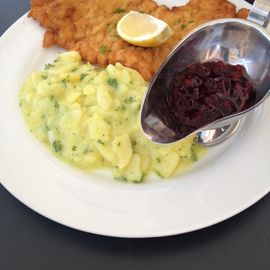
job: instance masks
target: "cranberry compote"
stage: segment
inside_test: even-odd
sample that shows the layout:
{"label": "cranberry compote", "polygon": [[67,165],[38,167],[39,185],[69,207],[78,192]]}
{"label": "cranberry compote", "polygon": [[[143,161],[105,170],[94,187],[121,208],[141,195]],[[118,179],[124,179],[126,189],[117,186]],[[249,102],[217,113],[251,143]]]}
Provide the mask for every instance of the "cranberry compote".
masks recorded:
{"label": "cranberry compote", "polygon": [[251,106],[254,102],[256,96],[256,92],[251,82],[245,76],[245,68],[240,65],[231,65],[222,61],[212,61],[203,63],[196,63],[188,67],[180,73],[176,74],[172,81],[168,96],[168,104],[171,111],[177,124],[188,126],[197,129],[206,125],[216,120],[244,110]]}

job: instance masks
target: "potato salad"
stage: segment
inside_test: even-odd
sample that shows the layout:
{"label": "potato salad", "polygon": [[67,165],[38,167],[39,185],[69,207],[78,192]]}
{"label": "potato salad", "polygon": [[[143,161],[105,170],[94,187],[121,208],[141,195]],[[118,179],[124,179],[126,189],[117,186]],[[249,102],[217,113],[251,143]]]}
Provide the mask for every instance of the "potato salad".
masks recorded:
{"label": "potato salad", "polygon": [[142,182],[149,173],[154,173],[163,178],[167,178],[185,169],[202,157],[206,150],[194,142],[194,138],[190,137],[170,145],[158,145],[148,140],[143,134],[140,127],[139,113],[142,99],[147,89],[147,83],[137,71],[125,67],[119,63],[102,68],[96,67],[88,63],[83,63],[78,52],[69,52],[60,54],[53,63],[46,65],[43,71],[33,73],[25,82],[19,93],[19,101],[27,126],[37,139],[47,145],[55,155],[72,165],[85,170],[91,170],[105,168],[110,168],[114,179],[122,181],[135,182]]}

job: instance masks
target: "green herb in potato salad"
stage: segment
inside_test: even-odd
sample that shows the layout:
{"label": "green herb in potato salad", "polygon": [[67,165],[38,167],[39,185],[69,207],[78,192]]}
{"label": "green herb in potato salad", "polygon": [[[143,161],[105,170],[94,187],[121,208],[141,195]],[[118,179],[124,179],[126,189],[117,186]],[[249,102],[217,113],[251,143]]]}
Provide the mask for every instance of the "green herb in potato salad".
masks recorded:
{"label": "green herb in potato salad", "polygon": [[118,63],[114,65],[110,65],[105,69],[97,68],[89,64],[84,64],[77,52],[61,53],[52,64],[47,64],[43,71],[33,73],[25,82],[19,94],[20,105],[28,127],[37,139],[49,146],[53,153],[63,160],[79,168],[86,170],[90,169],[111,168],[113,173],[113,179],[131,182],[142,182],[146,175],[153,172],[164,179],[188,167],[194,162],[201,158],[205,151],[202,147],[193,142],[192,137],[170,145],[158,145],[151,142],[142,134],[139,121],[139,112],[142,99],[147,88],[147,84],[137,71],[127,68]]}

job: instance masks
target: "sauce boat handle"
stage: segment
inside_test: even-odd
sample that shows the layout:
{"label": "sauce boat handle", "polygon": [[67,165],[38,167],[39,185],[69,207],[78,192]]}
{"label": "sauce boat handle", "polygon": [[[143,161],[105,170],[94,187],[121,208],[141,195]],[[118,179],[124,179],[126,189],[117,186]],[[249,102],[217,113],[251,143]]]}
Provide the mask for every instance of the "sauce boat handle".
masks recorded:
{"label": "sauce boat handle", "polygon": [[267,27],[270,17],[270,0],[255,0],[251,10],[250,11],[247,20],[248,20],[257,24],[264,27]]}

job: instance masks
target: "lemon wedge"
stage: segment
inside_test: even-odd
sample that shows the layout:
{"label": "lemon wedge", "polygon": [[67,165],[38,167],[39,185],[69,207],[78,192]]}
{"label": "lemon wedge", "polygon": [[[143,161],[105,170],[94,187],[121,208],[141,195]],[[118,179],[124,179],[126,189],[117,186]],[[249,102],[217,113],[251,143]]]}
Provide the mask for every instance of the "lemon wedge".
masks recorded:
{"label": "lemon wedge", "polygon": [[137,46],[148,47],[156,47],[165,42],[173,35],[173,32],[167,23],[150,15],[134,11],[131,11],[123,17],[118,21],[116,29],[118,34],[121,38],[129,43]]}

